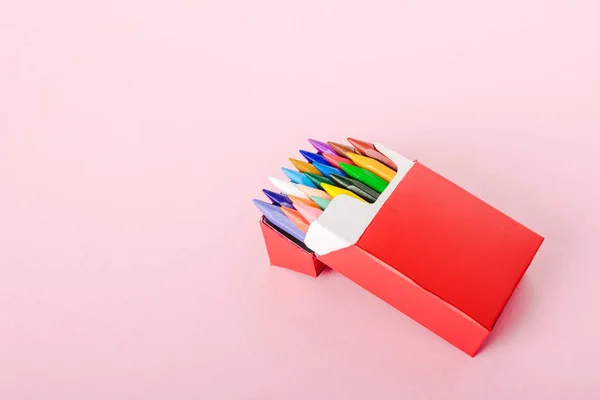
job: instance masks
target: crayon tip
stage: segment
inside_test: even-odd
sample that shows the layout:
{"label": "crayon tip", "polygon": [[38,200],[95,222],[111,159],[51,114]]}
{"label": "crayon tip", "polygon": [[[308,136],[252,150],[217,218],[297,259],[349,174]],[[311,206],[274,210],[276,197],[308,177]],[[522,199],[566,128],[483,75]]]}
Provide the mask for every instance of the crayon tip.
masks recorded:
{"label": "crayon tip", "polygon": [[356,139],[348,138],[348,140],[358,151],[361,155],[369,157],[377,160],[397,172],[397,165],[389,158],[380,152],[376,149],[374,144]]}
{"label": "crayon tip", "polygon": [[304,219],[310,224],[315,220],[321,215],[323,211],[319,208],[315,208],[302,203],[298,204],[297,204],[296,208],[297,210]]}
{"label": "crayon tip", "polygon": [[322,198],[331,200],[331,198],[325,191],[311,187],[305,186],[301,184],[298,184],[297,187],[302,191],[310,198],[314,196],[320,197]]}
{"label": "crayon tip", "polygon": [[345,174],[341,169],[337,168],[327,165],[316,163],[314,163],[313,166],[316,167],[323,176],[329,177],[330,174],[335,173],[333,174],[345,175]]}
{"label": "crayon tip", "polygon": [[327,153],[336,154],[334,150],[326,143],[316,140],[312,139],[308,139],[309,143],[320,153]]}
{"label": "crayon tip", "polygon": [[366,201],[360,197],[348,190],[335,186],[324,183],[322,186],[326,192],[332,196],[334,198],[337,196],[341,195],[345,195],[359,200],[366,203]]}
{"label": "crayon tip", "polygon": [[295,207],[291,207],[295,209],[297,204],[303,204],[314,208],[318,208],[318,205],[311,200],[298,197],[291,195],[289,197]]}
{"label": "crayon tip", "polygon": [[372,172],[388,182],[392,180],[396,173],[397,172],[382,163],[372,158],[357,154],[348,153],[348,157],[358,166]]}
{"label": "crayon tip", "polygon": [[376,192],[381,193],[387,188],[388,182],[381,178],[375,174],[367,170],[354,165],[344,164],[346,163],[340,163],[340,168],[345,172],[351,177],[365,184],[375,190]]}
{"label": "crayon tip", "polygon": [[298,184],[302,184],[308,186],[316,187],[313,183],[304,173],[286,168],[281,168],[285,175],[294,183]]}
{"label": "crayon tip", "polygon": [[328,144],[339,156],[344,157],[348,157],[345,155],[349,152],[352,152],[357,153],[356,149],[350,146],[333,142],[328,142]]}
{"label": "crayon tip", "polygon": [[314,196],[312,196],[311,199],[323,210],[325,210],[331,201],[331,200],[326,199]]}
{"label": "crayon tip", "polygon": [[308,229],[308,223],[304,218],[297,210],[284,207],[282,207],[281,210],[297,227],[299,229],[304,233],[306,233]]}
{"label": "crayon tip", "polygon": [[283,208],[265,202],[260,200],[254,199],[253,202],[258,209],[262,212],[265,218],[278,228],[301,242],[303,242],[305,238],[305,233],[296,226],[283,212]]}
{"label": "crayon tip", "polygon": [[379,196],[379,193],[365,184],[357,180],[347,177],[339,176],[335,174],[331,174],[330,177],[334,182],[338,186],[345,189],[350,191],[356,195],[370,203],[375,202]]}
{"label": "crayon tip", "polygon": [[282,193],[286,195],[292,195],[303,198],[309,199],[300,189],[298,189],[294,183],[285,181],[274,177],[268,177],[269,181]]}
{"label": "crayon tip", "polygon": [[267,203],[261,200],[256,199],[252,199],[254,204],[261,212],[264,215],[268,218],[268,215],[272,214],[274,212],[280,212],[280,207],[273,204]]}
{"label": "crayon tip", "polygon": [[352,138],[347,138],[348,142],[352,144],[352,146],[356,149],[359,154],[366,155],[366,150],[370,148],[374,148],[374,144],[364,141]]}
{"label": "crayon tip", "polygon": [[317,175],[321,175],[321,174],[312,164],[302,161],[291,158],[289,158],[290,161],[293,165],[299,172],[306,173],[312,173]]}
{"label": "crayon tip", "polygon": [[305,173],[305,174],[313,183],[317,188],[321,188],[321,183],[325,182],[326,183],[333,184],[333,182],[328,178],[321,175],[318,175],[310,173]]}
{"label": "crayon tip", "polygon": [[325,154],[330,154],[328,153],[323,153],[323,155],[318,154],[309,152],[304,150],[300,150],[301,155],[309,162],[312,163],[319,163],[327,165],[329,165],[329,163],[324,157]]}
{"label": "crayon tip", "polygon": [[339,168],[339,164],[340,162],[344,162],[348,164],[354,165],[353,161],[352,161],[348,158],[342,157],[337,155],[325,154],[322,156],[333,166]]}
{"label": "crayon tip", "polygon": [[284,205],[290,207],[292,207],[292,201],[285,195],[278,193],[265,189],[263,189],[263,192],[269,200],[270,200],[275,204],[280,206]]}

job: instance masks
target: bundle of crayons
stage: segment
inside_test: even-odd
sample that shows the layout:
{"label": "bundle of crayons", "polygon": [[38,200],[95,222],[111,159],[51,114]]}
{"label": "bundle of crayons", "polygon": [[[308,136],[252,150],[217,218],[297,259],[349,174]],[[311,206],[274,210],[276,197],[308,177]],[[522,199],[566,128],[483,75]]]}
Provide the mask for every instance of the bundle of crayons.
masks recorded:
{"label": "bundle of crayons", "polygon": [[373,203],[385,189],[396,173],[397,167],[393,161],[375,149],[374,144],[354,139],[347,138],[352,146],[330,142],[326,143],[309,138],[309,143],[316,149],[316,153],[302,150],[299,152],[306,161],[289,158],[296,170],[281,168],[291,182],[272,177],[268,178],[278,191],[262,190],[271,203],[255,199],[254,203],[263,214],[268,225],[299,244],[303,244],[310,223],[319,217],[329,204],[333,197],[347,195],[368,203]]}

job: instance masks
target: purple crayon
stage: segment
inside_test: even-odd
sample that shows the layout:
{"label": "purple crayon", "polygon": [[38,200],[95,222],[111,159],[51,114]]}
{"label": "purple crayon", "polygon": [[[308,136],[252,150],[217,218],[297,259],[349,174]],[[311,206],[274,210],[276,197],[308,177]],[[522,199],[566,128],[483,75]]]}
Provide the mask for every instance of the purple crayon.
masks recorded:
{"label": "purple crayon", "polygon": [[279,206],[285,206],[289,208],[294,208],[292,202],[286,195],[278,193],[265,189],[263,189],[263,192],[269,200],[271,200],[273,204],[275,204]]}
{"label": "purple crayon", "polygon": [[308,139],[309,143],[320,153],[326,153],[336,155],[338,154],[327,144],[323,142],[312,139]]}
{"label": "purple crayon", "polygon": [[300,230],[280,209],[280,207],[260,200],[254,199],[253,202],[257,208],[261,211],[266,219],[272,224],[295,239],[303,243],[305,238],[305,233]]}

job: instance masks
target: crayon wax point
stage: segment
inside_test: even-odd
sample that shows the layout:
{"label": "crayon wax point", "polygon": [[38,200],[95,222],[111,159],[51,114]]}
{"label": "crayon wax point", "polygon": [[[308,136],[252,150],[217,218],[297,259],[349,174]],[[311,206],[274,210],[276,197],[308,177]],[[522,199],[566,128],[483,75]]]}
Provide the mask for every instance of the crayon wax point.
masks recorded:
{"label": "crayon wax point", "polygon": [[336,154],[334,150],[326,143],[316,140],[312,139],[308,139],[309,143],[320,153],[327,153]]}
{"label": "crayon wax point", "polygon": [[365,184],[375,190],[376,192],[381,193],[387,188],[388,182],[371,172],[367,170],[354,165],[344,164],[346,163],[340,163],[340,168],[345,172],[351,177]]}
{"label": "crayon wax point", "polygon": [[299,204],[294,203],[295,206],[297,211],[301,214],[308,223],[309,224],[313,222],[315,220],[321,215],[323,211],[319,208],[316,208],[308,206],[302,203],[297,203]]}
{"label": "crayon wax point", "polygon": [[299,189],[298,189],[294,183],[285,181],[274,177],[268,177],[269,181],[282,193],[286,195],[293,195],[302,198],[309,198]]}
{"label": "crayon wax point", "polygon": [[313,183],[304,173],[286,168],[281,168],[284,173],[293,183],[300,184],[311,187],[311,186],[316,188],[316,187]]}
{"label": "crayon wax point", "polygon": [[327,193],[329,194],[334,198],[337,196],[341,195],[345,195],[359,200],[363,202],[367,202],[365,200],[348,190],[335,186],[323,183],[322,186]]}
{"label": "crayon wax point", "polygon": [[334,149],[337,154],[342,157],[347,157],[347,152],[352,152],[357,153],[356,149],[350,146],[333,142],[328,142],[329,146]]}
{"label": "crayon wax point", "polygon": [[292,207],[292,200],[289,199],[286,195],[278,193],[265,189],[263,189],[263,192],[269,200],[273,203],[279,206],[285,206]]}
{"label": "crayon wax point", "polygon": [[335,174],[342,175],[346,175],[341,169],[337,168],[327,165],[316,163],[314,163],[313,166],[316,167],[323,176],[329,177],[329,175],[333,173]]}
{"label": "crayon wax point", "polygon": [[342,157],[337,155],[325,154],[323,156],[329,163],[330,164],[335,167],[340,168],[339,165],[340,162],[344,162],[351,165],[354,165],[353,161],[352,161],[348,158]]}
{"label": "crayon wax point", "polygon": [[281,211],[303,232],[306,233],[308,229],[308,223],[297,210],[284,207],[281,207]]}
{"label": "crayon wax point", "polygon": [[295,204],[301,203],[314,208],[318,208],[318,205],[311,200],[312,199],[307,199],[301,198],[291,195],[289,197],[295,207],[291,207],[296,209]]}
{"label": "crayon wax point", "polygon": [[306,173],[312,173],[317,175],[321,175],[317,168],[315,168],[312,164],[302,161],[291,158],[289,158],[290,161],[293,165],[299,172]]}
{"label": "crayon wax point", "polygon": [[348,153],[348,157],[358,166],[372,172],[388,182],[392,180],[396,173],[396,172],[387,166],[380,162],[374,159],[358,154]]}
{"label": "crayon wax point", "polygon": [[297,240],[303,242],[305,238],[305,232],[303,232],[282,212],[283,208],[265,202],[260,200],[254,199],[253,202],[258,209],[262,212],[264,216],[270,223]]}
{"label": "crayon wax point", "polygon": [[325,210],[331,201],[326,199],[314,196],[310,198],[323,210]]}
{"label": "crayon wax point", "polygon": [[348,190],[370,203],[375,202],[379,196],[379,193],[365,184],[357,180],[347,177],[339,176],[335,174],[331,174],[330,177],[336,185],[340,187]]}
{"label": "crayon wax point", "polygon": [[314,196],[319,197],[326,199],[331,200],[331,198],[325,191],[311,187],[305,186],[301,184],[298,184],[297,187],[302,191],[310,198]]}
{"label": "crayon wax point", "polygon": [[397,165],[389,158],[380,152],[376,149],[374,144],[367,142],[351,138],[346,139],[357,149],[359,153],[363,155],[377,160],[397,172]]}
{"label": "crayon wax point", "polygon": [[318,154],[309,152],[304,150],[300,150],[301,155],[309,162],[312,163],[318,163],[322,164],[329,165],[329,163],[324,157],[324,155],[329,153],[323,153],[323,155]]}
{"label": "crayon wax point", "polygon": [[328,178],[321,175],[318,175],[310,173],[305,173],[306,176],[314,183],[317,188],[321,188],[321,183],[325,183],[332,184],[334,183]]}

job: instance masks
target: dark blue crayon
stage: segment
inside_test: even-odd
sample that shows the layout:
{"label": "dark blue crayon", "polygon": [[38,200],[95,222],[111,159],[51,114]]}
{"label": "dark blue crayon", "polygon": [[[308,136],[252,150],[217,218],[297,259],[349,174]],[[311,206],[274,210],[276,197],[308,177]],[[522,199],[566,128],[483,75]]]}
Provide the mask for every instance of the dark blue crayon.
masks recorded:
{"label": "dark blue crayon", "polygon": [[317,188],[314,184],[304,173],[286,168],[282,168],[282,170],[285,174],[293,183],[300,184],[310,187],[315,188]]}
{"label": "dark blue crayon", "polygon": [[286,195],[278,193],[265,189],[263,189],[263,192],[266,196],[270,200],[275,204],[279,206],[285,206],[290,208],[294,208],[293,203]]}
{"label": "dark blue crayon", "polygon": [[312,165],[320,172],[326,177],[330,177],[331,173],[336,174],[342,176],[348,176],[345,172],[340,169],[331,166],[318,163],[313,163]]}
{"label": "dark blue crayon", "polygon": [[304,150],[300,150],[301,155],[309,162],[312,163],[319,163],[325,165],[330,165],[332,164],[328,162],[326,158],[319,154],[309,152]]}
{"label": "dark blue crayon", "polygon": [[263,213],[264,217],[277,227],[302,243],[305,238],[305,233],[300,230],[280,209],[280,207],[260,200],[254,199],[253,202],[258,209]]}

